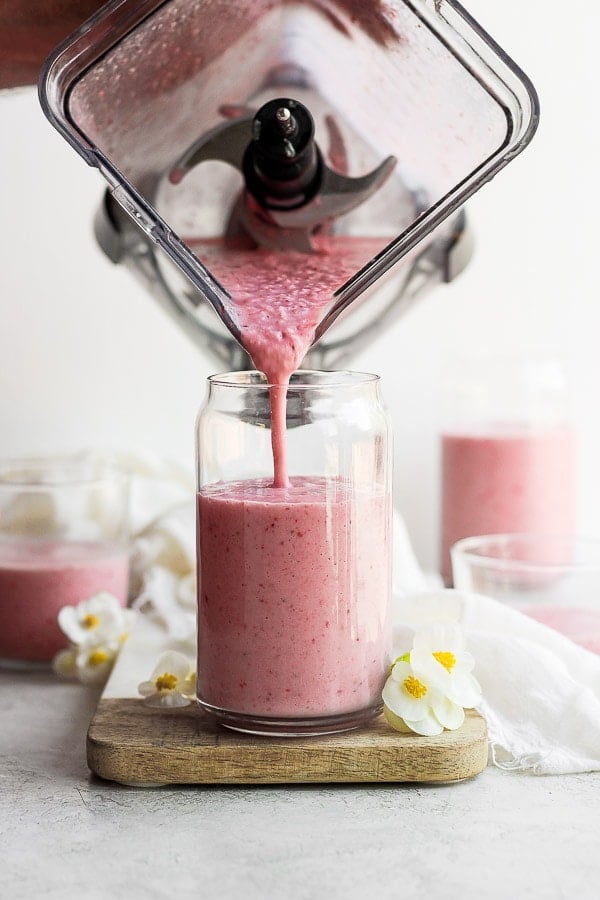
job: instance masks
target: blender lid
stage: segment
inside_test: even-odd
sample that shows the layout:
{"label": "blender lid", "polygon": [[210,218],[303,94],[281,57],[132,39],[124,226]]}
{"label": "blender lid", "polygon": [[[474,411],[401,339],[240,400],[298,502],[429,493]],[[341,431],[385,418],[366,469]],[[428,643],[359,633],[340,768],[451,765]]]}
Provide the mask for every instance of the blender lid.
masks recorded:
{"label": "blender lid", "polygon": [[[397,263],[424,247],[444,221],[527,145],[536,131],[539,114],[536,92],[526,76],[455,0],[120,0],[112,0],[51,55],[40,77],[40,99],[47,117],[89,164],[100,169],[114,198],[206,298],[233,332],[228,289],[205,265],[194,239],[214,239],[226,233],[243,181],[229,135],[251,134],[253,118],[276,98],[291,97],[311,110],[322,166],[342,194],[347,183],[372,185],[361,204],[338,204],[341,216],[333,225],[345,233],[381,237],[381,249],[340,283],[316,337],[355,299]],[[286,210],[280,216],[286,231]]]}

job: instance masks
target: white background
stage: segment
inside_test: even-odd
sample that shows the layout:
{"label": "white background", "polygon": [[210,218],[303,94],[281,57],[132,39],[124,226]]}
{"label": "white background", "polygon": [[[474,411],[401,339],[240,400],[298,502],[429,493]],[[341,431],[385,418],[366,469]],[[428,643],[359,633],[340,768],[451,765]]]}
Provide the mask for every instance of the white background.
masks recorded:
{"label": "white background", "polygon": [[[600,7],[589,0],[574,0],[561,6],[540,0],[466,1],[470,11],[531,76],[542,99],[542,122],[532,146],[468,204],[478,246],[475,259],[457,283],[436,290],[353,363],[353,368],[379,372],[395,425],[396,503],[404,514],[421,563],[433,568],[437,560],[439,479],[437,435],[440,359],[477,348],[486,352],[560,353],[570,358],[575,418],[579,434],[579,531],[600,536],[600,478],[596,463],[600,456],[600,307],[598,301],[600,138],[598,102]],[[192,469],[194,416],[204,394],[204,379],[214,369],[124,270],[109,263],[95,245],[90,226],[104,186],[99,173],[88,168],[44,120],[33,89],[0,94],[0,291],[0,456],[96,447],[148,452],[178,460]]]}

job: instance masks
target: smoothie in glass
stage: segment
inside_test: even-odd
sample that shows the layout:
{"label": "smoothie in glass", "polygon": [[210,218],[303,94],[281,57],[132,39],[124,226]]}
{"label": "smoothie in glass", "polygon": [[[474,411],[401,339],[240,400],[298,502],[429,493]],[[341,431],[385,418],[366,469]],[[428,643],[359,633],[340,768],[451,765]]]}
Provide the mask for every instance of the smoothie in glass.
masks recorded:
{"label": "smoothie in glass", "polygon": [[293,477],[287,489],[273,489],[266,480],[211,485],[200,492],[198,505],[200,585],[198,634],[199,668],[198,694],[212,706],[260,716],[289,717],[329,716],[379,706],[389,644],[389,539],[386,510],[387,499],[382,491],[354,492],[346,484],[321,478]]}
{"label": "smoothie in glass", "polygon": [[34,541],[0,541],[0,659],[41,663],[51,661],[56,652],[65,647],[69,642],[56,623],[58,613],[64,605],[74,605],[101,591],[108,591],[126,605],[129,571],[129,556],[125,549],[101,543]]}
{"label": "smoothie in glass", "polygon": [[475,431],[448,432],[442,435],[442,573],[447,583],[451,580],[450,548],[456,541],[470,536],[505,533],[521,533],[567,535],[575,530],[575,434],[569,427],[525,428],[496,426]]}

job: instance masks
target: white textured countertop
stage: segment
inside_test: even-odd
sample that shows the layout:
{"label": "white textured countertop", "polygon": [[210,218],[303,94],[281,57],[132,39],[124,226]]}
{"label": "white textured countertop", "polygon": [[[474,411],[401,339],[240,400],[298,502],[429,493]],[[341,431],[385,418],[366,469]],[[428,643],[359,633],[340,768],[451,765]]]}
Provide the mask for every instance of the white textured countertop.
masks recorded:
{"label": "white textured countertop", "polygon": [[441,898],[540,900],[553,898],[600,899],[600,774],[542,778],[488,769],[473,781],[445,786],[378,786],[210,787],[130,789],[89,777],[85,759],[85,733],[99,694],[90,688],[57,682],[51,675],[0,673],[0,896],[5,900],[34,898],[144,900],[164,898],[287,898],[291,900],[315,898]]}

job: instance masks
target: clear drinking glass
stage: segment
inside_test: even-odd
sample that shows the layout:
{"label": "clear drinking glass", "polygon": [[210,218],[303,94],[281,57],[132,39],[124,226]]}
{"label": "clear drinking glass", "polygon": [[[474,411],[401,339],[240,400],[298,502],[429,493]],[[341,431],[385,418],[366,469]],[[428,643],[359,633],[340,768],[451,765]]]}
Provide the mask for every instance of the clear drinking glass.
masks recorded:
{"label": "clear drinking glass", "polygon": [[46,666],[68,641],[57,625],[57,615],[62,606],[75,604],[102,590],[112,593],[126,605],[129,575],[129,477],[126,471],[112,464],[91,457],[53,457],[3,461],[0,467],[0,665],[16,668]]}
{"label": "clear drinking glass", "polygon": [[471,536],[502,533],[573,534],[575,530],[576,500],[576,437],[570,416],[570,399],[564,362],[554,357],[525,358],[517,356],[475,357],[455,363],[445,374],[445,404],[441,435],[441,566],[446,584],[451,582],[450,548],[456,541]]}
{"label": "clear drinking glass", "polygon": [[499,534],[468,538],[457,542],[451,550],[454,585],[459,590],[483,594],[511,606],[564,634],[585,648],[600,653],[600,540],[585,537],[530,534]]}
{"label": "clear drinking glass", "polygon": [[287,391],[286,444],[289,487],[274,487],[269,386],[259,372],[233,373],[209,378],[206,401],[198,420],[198,700],[201,707],[225,726],[244,731],[288,735],[328,733],[357,727],[381,711],[381,692],[388,670],[391,646],[390,600],[391,590],[391,453],[388,416],[381,401],[378,377],[348,372],[301,371],[293,375]]}

